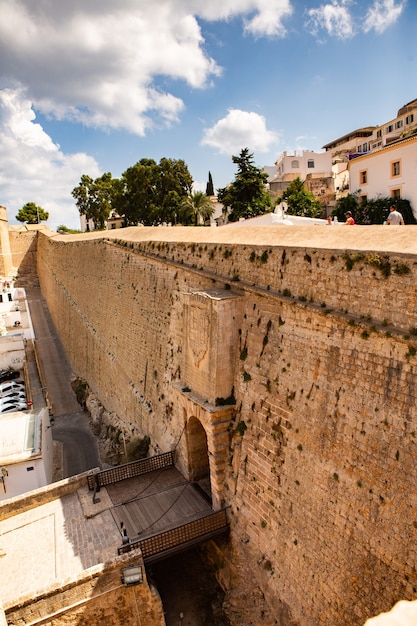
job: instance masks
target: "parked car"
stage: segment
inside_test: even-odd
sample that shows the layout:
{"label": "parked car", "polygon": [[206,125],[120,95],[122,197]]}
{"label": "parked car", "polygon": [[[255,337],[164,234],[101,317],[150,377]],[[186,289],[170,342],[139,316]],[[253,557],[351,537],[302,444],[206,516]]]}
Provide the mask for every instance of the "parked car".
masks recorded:
{"label": "parked car", "polygon": [[9,369],[11,370],[4,370],[0,371],[0,383],[6,382],[7,381],[14,380],[20,377],[20,371],[16,370],[13,370]]}
{"label": "parked car", "polygon": [[26,401],[18,398],[9,397],[5,397],[7,398],[0,398],[0,409],[4,407],[5,406],[12,404],[16,404],[20,402],[22,402]]}
{"label": "parked car", "polygon": [[0,397],[2,397],[8,393],[12,391],[17,391],[17,392],[26,390],[25,389],[25,385],[23,381],[8,381],[10,382],[0,384]]}
{"label": "parked car", "polygon": [[28,408],[26,403],[18,402],[20,403],[14,403],[8,404],[1,408],[0,409],[0,414],[8,413],[12,412],[16,412],[21,411],[29,409]]}
{"label": "parked car", "polygon": [[0,398],[0,400],[15,400],[25,402],[26,400],[26,395],[24,391],[20,391],[14,390],[8,393]]}

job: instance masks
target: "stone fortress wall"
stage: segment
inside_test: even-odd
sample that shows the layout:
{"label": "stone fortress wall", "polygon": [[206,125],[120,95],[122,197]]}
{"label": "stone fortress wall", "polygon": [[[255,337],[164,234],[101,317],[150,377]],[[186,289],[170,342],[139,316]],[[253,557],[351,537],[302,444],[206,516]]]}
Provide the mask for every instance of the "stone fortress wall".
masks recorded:
{"label": "stone fortress wall", "polygon": [[[210,472],[217,471],[216,497],[230,507],[231,540],[209,545],[207,555],[216,565],[218,578],[227,592],[227,607],[235,623],[313,626],[362,625],[369,616],[388,610],[399,599],[413,599],[417,591],[416,553],[417,505],[415,452],[417,447],[416,376],[417,357],[416,252],[413,227],[394,228],[375,227],[327,229],[322,227],[235,228],[140,228],[70,237],[38,235],[38,273],[41,287],[76,376],[84,378],[109,412],[113,411],[126,438],[149,434],[153,451],[177,450],[180,461],[187,465],[196,419],[203,423],[208,441]],[[215,426],[216,401],[230,395],[236,403],[220,420]]]}

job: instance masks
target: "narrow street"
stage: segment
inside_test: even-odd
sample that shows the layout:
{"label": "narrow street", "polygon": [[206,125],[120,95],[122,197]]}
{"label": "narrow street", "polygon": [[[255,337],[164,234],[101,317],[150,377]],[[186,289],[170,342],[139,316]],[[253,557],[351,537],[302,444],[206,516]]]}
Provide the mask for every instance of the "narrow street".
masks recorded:
{"label": "narrow street", "polygon": [[26,290],[26,294],[36,340],[38,357],[52,407],[55,422],[52,428],[53,440],[62,444],[62,479],[96,467],[100,467],[97,441],[89,427],[88,414],[82,410],[71,387],[72,371],[63,347],[54,325],[45,300],[39,288],[31,288]]}

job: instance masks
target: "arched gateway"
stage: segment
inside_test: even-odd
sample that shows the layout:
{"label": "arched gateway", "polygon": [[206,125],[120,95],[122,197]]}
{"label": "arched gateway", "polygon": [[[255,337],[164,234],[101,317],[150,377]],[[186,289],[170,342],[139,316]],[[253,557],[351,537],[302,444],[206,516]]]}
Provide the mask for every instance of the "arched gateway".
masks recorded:
{"label": "arched gateway", "polygon": [[223,503],[223,495],[225,468],[229,444],[229,425],[233,415],[234,405],[218,407],[205,402],[202,407],[198,398],[190,391],[179,386],[177,390],[177,402],[178,410],[182,413],[184,427],[182,436],[177,447],[175,463],[180,471],[188,480],[198,482],[206,492],[210,493],[214,510],[219,510]]}
{"label": "arched gateway", "polygon": [[176,384],[178,422],[184,426],[177,449],[176,463],[181,472],[190,480],[206,483],[211,493],[213,508],[217,510],[222,506],[224,478],[229,444],[229,427],[234,411],[233,389],[235,354],[238,344],[237,319],[241,317],[242,296],[229,290],[213,289],[185,294],[184,309],[183,365],[184,381]]}

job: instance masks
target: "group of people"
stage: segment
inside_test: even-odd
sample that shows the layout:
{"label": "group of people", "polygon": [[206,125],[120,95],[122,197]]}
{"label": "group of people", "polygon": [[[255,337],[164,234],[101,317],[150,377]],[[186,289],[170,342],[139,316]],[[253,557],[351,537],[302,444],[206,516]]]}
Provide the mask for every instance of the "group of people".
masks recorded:
{"label": "group of people", "polygon": [[[390,212],[384,224],[389,225],[404,225],[404,220],[402,215],[393,204],[390,208]],[[346,222],[345,220],[344,225],[355,225],[355,221],[350,210],[345,213]],[[327,216],[327,224],[332,226],[332,220],[331,216]],[[337,220],[337,218],[334,219]]]}

